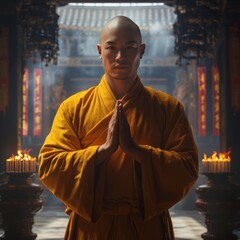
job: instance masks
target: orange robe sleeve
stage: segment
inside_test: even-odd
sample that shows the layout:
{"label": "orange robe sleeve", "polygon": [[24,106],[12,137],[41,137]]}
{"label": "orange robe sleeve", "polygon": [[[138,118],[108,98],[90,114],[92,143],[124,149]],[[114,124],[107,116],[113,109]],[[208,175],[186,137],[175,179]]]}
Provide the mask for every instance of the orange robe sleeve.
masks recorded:
{"label": "orange robe sleeve", "polygon": [[162,135],[162,144],[161,148],[148,145],[140,145],[140,151],[142,151],[141,160],[141,164],[137,163],[136,164],[137,179],[139,192],[139,200],[141,204],[144,217],[146,219],[156,215],[160,212],[168,209],[181,200],[189,191],[195,182],[198,176],[198,152],[193,138],[192,131],[183,108],[181,104],[175,102],[162,117],[166,119],[165,128]]}
{"label": "orange robe sleeve", "polygon": [[[69,111],[69,106],[74,105],[74,104],[68,101],[68,106],[65,108],[65,102],[60,106],[54,120],[50,133],[47,137],[39,153],[39,168],[38,172],[40,180],[47,186],[47,188],[67,206],[67,210],[74,211],[86,220],[91,221],[98,217],[101,206],[101,202],[103,191],[97,187],[103,187],[104,175],[104,163],[95,170],[94,163],[98,147],[98,145],[94,145],[83,149],[79,140],[77,119],[76,112],[80,111],[80,109],[73,109],[73,111]],[[99,177],[96,181],[95,177]]]}

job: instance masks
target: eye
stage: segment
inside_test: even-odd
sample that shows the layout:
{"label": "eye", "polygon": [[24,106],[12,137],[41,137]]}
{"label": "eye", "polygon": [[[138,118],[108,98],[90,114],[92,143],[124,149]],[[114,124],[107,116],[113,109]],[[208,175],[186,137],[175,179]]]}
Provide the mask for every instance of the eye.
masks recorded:
{"label": "eye", "polygon": [[111,50],[115,50],[115,47],[113,46],[107,46],[106,49]]}
{"label": "eye", "polygon": [[132,50],[132,49],[136,49],[137,47],[137,45],[133,44],[135,45],[131,45],[127,46],[127,49]]}

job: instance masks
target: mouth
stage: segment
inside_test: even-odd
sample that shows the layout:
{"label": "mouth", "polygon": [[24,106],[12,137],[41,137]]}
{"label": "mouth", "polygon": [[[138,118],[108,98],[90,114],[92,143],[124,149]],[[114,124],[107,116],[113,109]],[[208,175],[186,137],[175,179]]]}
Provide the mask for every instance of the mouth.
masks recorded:
{"label": "mouth", "polygon": [[116,69],[127,69],[129,67],[126,65],[117,65],[113,67]]}

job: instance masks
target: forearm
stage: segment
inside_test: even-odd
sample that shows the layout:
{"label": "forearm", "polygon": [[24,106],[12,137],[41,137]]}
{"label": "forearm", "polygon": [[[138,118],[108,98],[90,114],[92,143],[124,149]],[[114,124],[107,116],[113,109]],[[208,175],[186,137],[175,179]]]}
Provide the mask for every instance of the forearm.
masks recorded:
{"label": "forearm", "polygon": [[145,149],[142,146],[134,144],[133,146],[126,151],[126,153],[132,157],[133,159],[139,163],[141,163],[141,159]]}
{"label": "forearm", "polygon": [[95,161],[95,166],[97,166],[103,162],[110,157],[113,153],[113,151],[104,144],[102,145],[100,145],[97,151],[97,153]]}
{"label": "forearm", "polygon": [[[109,148],[108,148],[103,144],[104,145],[100,145],[97,151],[97,153],[95,161],[95,166],[99,165],[100,164],[110,157],[114,152]],[[126,153],[127,154],[133,158],[138,162],[141,163],[141,159],[143,152],[144,154],[144,149],[142,146],[134,144],[135,145],[133,145],[125,151]]]}

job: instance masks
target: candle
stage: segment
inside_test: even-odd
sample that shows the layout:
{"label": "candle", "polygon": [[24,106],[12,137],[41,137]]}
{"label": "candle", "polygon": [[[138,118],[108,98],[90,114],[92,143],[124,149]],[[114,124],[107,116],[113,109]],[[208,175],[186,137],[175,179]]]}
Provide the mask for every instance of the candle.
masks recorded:
{"label": "candle", "polygon": [[9,173],[33,173],[35,172],[36,158],[29,155],[29,151],[26,151],[18,150],[18,155],[14,156],[13,154],[9,159],[6,160],[6,172]]}
{"label": "candle", "polygon": [[232,170],[230,168],[231,160],[230,155],[229,157],[230,152],[224,153],[220,153],[218,154],[214,151],[211,157],[207,157],[206,153],[205,155],[204,153],[204,157],[202,160],[202,172],[205,173],[228,173]]}

